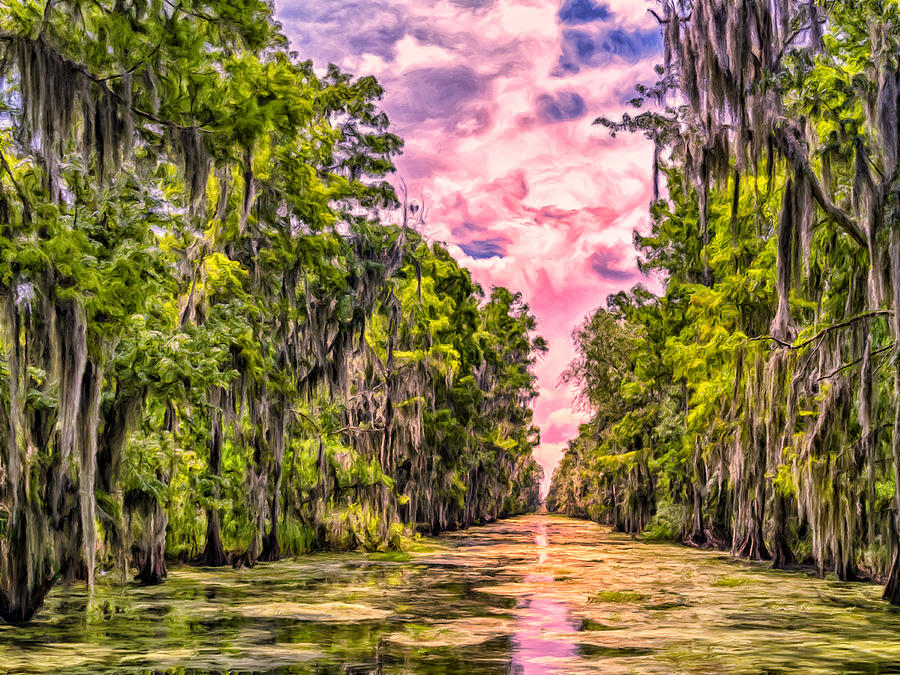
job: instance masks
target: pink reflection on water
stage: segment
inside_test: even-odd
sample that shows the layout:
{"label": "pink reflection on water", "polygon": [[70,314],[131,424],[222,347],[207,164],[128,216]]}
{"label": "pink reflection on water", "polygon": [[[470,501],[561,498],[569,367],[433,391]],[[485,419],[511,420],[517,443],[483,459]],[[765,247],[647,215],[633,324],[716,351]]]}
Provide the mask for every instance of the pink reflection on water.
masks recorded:
{"label": "pink reflection on water", "polygon": [[[562,672],[564,661],[577,655],[577,645],[568,638],[559,634],[567,634],[578,630],[578,624],[570,618],[567,606],[563,603],[546,596],[538,590],[521,598],[518,605],[515,631],[512,637],[512,672],[530,675]],[[548,557],[548,534],[545,526],[540,523],[535,539],[537,557],[536,564],[544,564]],[[537,584],[551,584],[555,580],[551,574],[533,573],[524,577],[523,582]]]}

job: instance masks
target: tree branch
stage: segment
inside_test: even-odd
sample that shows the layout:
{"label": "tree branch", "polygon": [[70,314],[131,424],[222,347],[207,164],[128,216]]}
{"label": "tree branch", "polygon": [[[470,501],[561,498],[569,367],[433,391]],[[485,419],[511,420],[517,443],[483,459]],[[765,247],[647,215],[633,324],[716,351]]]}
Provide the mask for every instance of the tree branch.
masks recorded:
{"label": "tree branch", "polygon": [[652,9],[648,9],[647,12],[655,18],[659,24],[663,25],[669,23],[669,19],[662,19],[656,11]]}
{"label": "tree branch", "polygon": [[851,318],[842,322],[828,326],[806,340],[798,344],[787,342],[770,335],[757,337],[748,339],[747,342],[760,341],[771,341],[785,348],[793,350],[799,350],[819,340],[832,331],[850,326],[859,321],[879,316],[894,315],[893,310],[875,310]]}
{"label": "tree branch", "polygon": [[786,159],[794,168],[796,172],[802,174],[808,181],[814,198],[819,205],[830,219],[862,247],[867,247],[867,240],[863,231],[851,217],[828,198],[818,178],[810,165],[807,152],[800,144],[792,129],[777,130],[775,134],[776,141]]}
{"label": "tree branch", "polygon": [[124,75],[120,74],[107,77],[101,77],[90,71],[86,65],[68,59],[56,48],[50,45],[39,38],[33,40],[24,36],[8,32],[0,31],[0,42],[12,42],[18,40],[28,40],[34,42],[39,42],[48,48],[53,50],[59,59],[91,81],[106,94],[128,109],[134,114],[147,120],[167,127],[184,130],[193,129],[206,133],[212,133],[212,130],[196,125],[182,125],[132,105],[126,104],[125,100],[107,85],[106,81]]}
{"label": "tree branch", "polygon": [[894,314],[893,310],[876,310],[861,314],[839,323],[831,325],[823,329],[813,336],[805,341],[793,347],[795,349],[800,349],[820,339],[832,331],[852,325],[859,321],[879,316],[885,316]]}
{"label": "tree branch", "polygon": [[[817,382],[833,377],[841,372],[854,366],[862,362],[865,357],[861,357],[847,364],[845,364],[831,372],[816,379]],[[870,357],[873,357],[890,349],[894,348],[894,343],[892,343],[871,352]]]}

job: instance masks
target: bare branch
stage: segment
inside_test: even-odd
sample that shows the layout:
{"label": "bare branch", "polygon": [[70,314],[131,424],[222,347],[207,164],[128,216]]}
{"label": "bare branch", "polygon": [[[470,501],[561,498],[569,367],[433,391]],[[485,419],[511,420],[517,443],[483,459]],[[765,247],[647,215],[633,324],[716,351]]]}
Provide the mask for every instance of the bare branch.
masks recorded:
{"label": "bare branch", "polygon": [[[860,357],[852,362],[845,364],[831,372],[818,378],[816,382],[829,379],[843,371],[848,369],[862,362],[864,357]],[[870,356],[872,357],[894,348],[894,342],[871,352]]]}
{"label": "bare branch", "polygon": [[867,247],[867,242],[864,232],[850,216],[831,201],[825,193],[818,177],[811,167],[806,149],[801,146],[795,134],[790,130],[782,130],[774,135],[785,157],[798,173],[802,174],[808,181],[814,198],[832,222],[842,229],[862,247]]}
{"label": "bare branch", "polygon": [[749,338],[747,342],[762,341],[771,341],[787,349],[798,350],[824,338],[829,332],[850,326],[860,321],[879,316],[891,316],[894,314],[893,310],[876,310],[861,314],[839,323],[828,326],[803,342],[796,344],[790,343],[770,335]]}

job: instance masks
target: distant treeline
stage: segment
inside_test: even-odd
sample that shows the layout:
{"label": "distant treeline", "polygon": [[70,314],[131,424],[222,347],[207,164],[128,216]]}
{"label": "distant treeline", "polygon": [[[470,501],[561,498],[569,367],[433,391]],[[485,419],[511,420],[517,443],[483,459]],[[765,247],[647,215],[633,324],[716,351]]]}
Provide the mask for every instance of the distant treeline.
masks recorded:
{"label": "distant treeline", "polygon": [[162,582],[171,556],[211,565],[252,564],[319,548],[392,548],[415,529],[434,532],[530,510],[538,505],[541,470],[530,454],[538,438],[529,404],[535,395],[534,360],[546,347],[521,296],[497,287],[487,297],[443,247],[426,243],[414,228],[422,214],[384,182],[402,145],[376,104],[383,91],[372,77],[353,79],[332,66],[323,77],[291,53],[267,2],[259,0],[100,0],[96,2],[8,0],[0,17],[0,422],[0,621],[28,621],[55,582],[78,579],[91,584],[98,569],[117,569],[147,583]]}
{"label": "distant treeline", "polygon": [[640,286],[612,297],[574,333],[579,355],[567,373],[593,415],[570,446],[553,480],[548,508],[611,523],[623,531],[730,549],[735,555],[772,560],[776,568],[804,562],[846,581],[863,577],[886,580],[885,599],[900,605],[900,479],[900,174],[898,168],[900,9],[897,3],[875,1],[663,0],[655,14],[665,35],[665,52],[656,86],[639,88],[634,104],[647,110],[619,121],[597,120],[614,131],[641,131],[655,143],[656,192],[649,235],[634,235],[643,270],[659,275],[665,291],[658,297]]}

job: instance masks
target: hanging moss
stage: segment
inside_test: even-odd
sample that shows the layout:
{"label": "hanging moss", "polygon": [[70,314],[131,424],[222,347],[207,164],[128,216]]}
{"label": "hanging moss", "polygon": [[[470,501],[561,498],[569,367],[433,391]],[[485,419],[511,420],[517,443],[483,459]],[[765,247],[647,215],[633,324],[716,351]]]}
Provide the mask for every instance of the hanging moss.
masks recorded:
{"label": "hanging moss", "polygon": [[[651,91],[660,108],[616,121],[599,120],[613,130],[643,131],[655,144],[656,164],[668,181],[667,198],[654,205],[651,233],[634,237],[643,269],[660,271],[666,286],[658,299],[638,287],[609,300],[617,320],[645,337],[634,356],[616,354],[615,339],[599,331],[576,337],[581,356],[571,367],[582,375],[610,361],[621,374],[610,392],[585,375],[580,382],[586,391],[603,394],[590,400],[594,418],[570,447],[551,487],[551,507],[595,517],[616,511],[629,482],[606,461],[624,450],[649,457],[651,500],[667,515],[683,513],[681,525],[666,528],[676,539],[731,548],[734,554],[765,559],[771,551],[775,567],[807,562],[847,580],[866,576],[887,580],[885,598],[898,603],[897,527],[900,491],[889,508],[877,495],[877,486],[898,474],[900,430],[896,413],[900,378],[893,356],[900,333],[900,260],[896,197],[898,89],[895,34],[900,18],[895,10],[838,1],[825,14],[819,2],[696,1],[663,3],[664,65],[657,85],[640,87],[640,105]],[[638,429],[617,422],[610,410],[625,407]]]}

